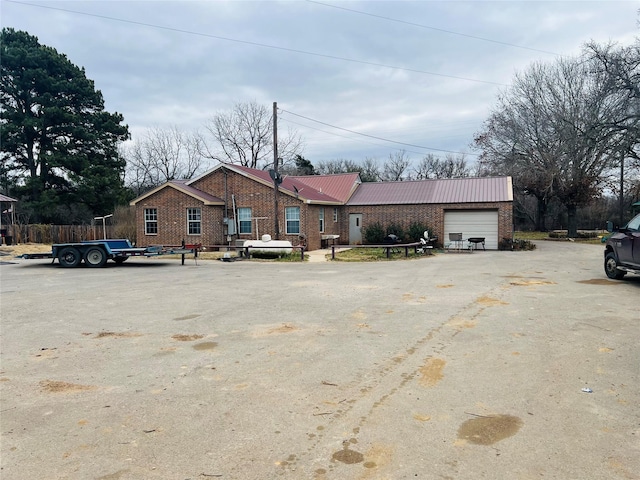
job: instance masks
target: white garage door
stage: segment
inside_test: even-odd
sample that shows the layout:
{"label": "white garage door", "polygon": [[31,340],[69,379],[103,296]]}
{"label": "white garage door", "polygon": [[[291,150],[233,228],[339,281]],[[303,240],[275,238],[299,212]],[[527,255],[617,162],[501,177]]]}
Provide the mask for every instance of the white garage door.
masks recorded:
{"label": "white garage door", "polygon": [[442,242],[447,244],[449,240],[449,233],[462,233],[464,241],[471,237],[485,237],[485,248],[490,249],[497,250],[498,246],[498,210],[477,210],[473,211],[465,210],[462,211],[449,211],[445,212],[445,237]]}

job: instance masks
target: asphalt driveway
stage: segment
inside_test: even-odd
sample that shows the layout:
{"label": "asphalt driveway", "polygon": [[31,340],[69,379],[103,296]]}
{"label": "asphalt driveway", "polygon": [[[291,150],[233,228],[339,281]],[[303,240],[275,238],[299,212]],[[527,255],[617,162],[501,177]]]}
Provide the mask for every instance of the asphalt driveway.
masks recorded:
{"label": "asphalt driveway", "polygon": [[0,265],[1,295],[0,422],[2,479],[366,479],[640,479],[640,312],[640,277],[611,282],[603,273],[602,246],[541,242],[533,252],[486,252],[441,254],[417,260],[373,263],[311,263],[205,262],[132,259],[119,267],[63,269],[44,260],[18,260]]}

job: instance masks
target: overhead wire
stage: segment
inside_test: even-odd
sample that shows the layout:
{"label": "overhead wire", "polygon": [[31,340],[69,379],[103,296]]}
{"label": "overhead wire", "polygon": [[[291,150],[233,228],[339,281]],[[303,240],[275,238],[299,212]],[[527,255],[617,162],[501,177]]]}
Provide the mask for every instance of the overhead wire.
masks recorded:
{"label": "overhead wire", "polygon": [[315,0],[306,0],[307,2],[323,6],[337,9],[363,15],[416,27],[445,33],[482,41],[498,44],[515,48],[523,49],[557,56],[561,56],[561,54],[555,52],[524,46],[502,41],[487,38],[453,31],[436,27],[426,25],[393,18],[353,9],[341,6],[326,3]]}
{"label": "overhead wire", "polygon": [[[337,60],[416,73],[500,86],[508,86],[501,83],[433,72],[366,61],[278,46],[199,32],[133,20],[129,20],[110,16],[79,11],[70,9],[13,0],[4,0],[11,3],[97,18],[123,23],[153,28],[185,34],[244,44],[248,45]],[[419,145],[387,139],[382,137],[363,133],[330,124],[294,113],[286,110],[282,111],[301,118],[333,128],[361,136],[389,143],[410,147],[446,153],[469,155],[478,155],[470,152],[462,152]],[[436,28],[381,16],[311,0],[306,0],[313,3],[392,21],[469,37],[496,43],[500,43],[520,48],[528,48],[511,44],[458,33]],[[348,138],[334,133],[323,131],[328,134]],[[375,145],[379,145],[372,142],[367,142]],[[411,153],[420,153],[411,150]]]}
{"label": "overhead wire", "polygon": [[502,83],[453,75],[439,73],[411,68],[379,63],[320,53],[278,46],[257,42],[192,31],[178,28],[159,25],[145,22],[124,19],[98,14],[89,13],[80,11],[46,5],[42,5],[12,0],[3,0],[9,3],[23,5],[81,15],[118,22],[159,29],[191,35],[260,47],[290,52],[300,54],[354,63],[403,71],[427,75],[486,84],[500,86],[509,86]]}
{"label": "overhead wire", "polygon": [[417,148],[418,148],[446,153],[469,155],[479,155],[471,152],[463,152],[444,149],[396,141],[377,136],[355,131],[310,118],[284,109],[278,108],[278,110],[300,118],[336,129],[354,134],[390,143]]}
{"label": "overhead wire", "polygon": [[[299,122],[297,122],[285,117],[279,116],[277,120],[283,120],[289,123],[313,130],[318,131],[325,134],[342,138],[352,141],[355,140],[359,142],[382,147],[387,148],[391,148],[389,146],[361,139],[355,139],[351,137],[313,127]],[[409,153],[414,153],[422,156],[425,152],[420,152],[409,150],[403,149]]]}

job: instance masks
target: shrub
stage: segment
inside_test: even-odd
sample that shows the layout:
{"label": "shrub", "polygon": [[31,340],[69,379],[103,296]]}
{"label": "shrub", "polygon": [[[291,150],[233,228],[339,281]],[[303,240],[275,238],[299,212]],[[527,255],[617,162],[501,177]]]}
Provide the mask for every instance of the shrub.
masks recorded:
{"label": "shrub", "polygon": [[517,239],[513,239],[506,237],[499,242],[498,246],[498,250],[509,251],[525,251],[534,250],[537,246],[529,240]]}
{"label": "shrub", "polygon": [[395,224],[391,224],[387,226],[386,231],[386,235],[392,235],[390,234],[396,235],[397,238],[404,242],[407,240],[403,237],[405,237],[405,233],[403,229],[400,225]]}
{"label": "shrub", "polygon": [[422,238],[425,231],[428,230],[431,236],[433,236],[432,230],[426,225],[418,222],[413,222],[408,228],[406,234],[406,238],[404,239],[407,243],[414,242],[418,242]]}
{"label": "shrub", "polygon": [[365,244],[382,244],[385,236],[385,232],[381,224],[377,222],[370,225],[362,227],[362,231]]}

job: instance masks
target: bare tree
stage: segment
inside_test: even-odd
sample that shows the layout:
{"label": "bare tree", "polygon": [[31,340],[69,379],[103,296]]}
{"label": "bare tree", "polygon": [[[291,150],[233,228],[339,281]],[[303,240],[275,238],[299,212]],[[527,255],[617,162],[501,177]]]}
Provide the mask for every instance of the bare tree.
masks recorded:
{"label": "bare tree", "polygon": [[[632,202],[637,197],[640,186],[638,179],[640,172],[640,38],[636,38],[635,44],[628,47],[619,47],[613,44],[601,45],[594,43],[588,44],[586,49],[589,56],[595,60],[595,67],[602,72],[612,101],[617,103],[624,102],[627,106],[626,112],[612,123],[603,124],[599,127],[614,133],[623,132],[623,140],[618,147],[618,173],[612,173],[611,183],[612,191],[617,193],[619,200],[619,221],[623,222],[628,204]],[[625,200],[625,190],[628,196]]]}
{"label": "bare tree", "polygon": [[381,178],[382,181],[401,181],[406,179],[408,168],[410,164],[410,159],[405,150],[401,150],[388,155],[389,157],[382,167]]}
{"label": "bare tree", "polygon": [[[272,113],[265,106],[253,101],[246,103],[237,103],[231,111],[218,113],[206,124],[205,128],[214,141],[214,145],[203,144],[203,154],[209,158],[225,163],[233,163],[252,168],[263,168],[273,163],[273,120]],[[300,136],[293,130],[289,129],[285,132],[278,131],[278,157],[283,159],[284,164],[295,165],[295,158],[303,153],[303,142]]]}
{"label": "bare tree", "polygon": [[427,154],[421,160],[414,169],[414,177],[419,180],[422,179],[458,178],[470,176],[471,171],[468,165],[464,154],[454,155],[456,154],[446,154],[444,160],[433,154]]}
{"label": "bare tree", "polygon": [[327,175],[331,174],[350,173],[359,173],[362,182],[375,182],[380,180],[380,168],[376,159],[367,157],[363,161],[359,163],[355,161],[346,159],[339,159],[320,162],[315,170],[317,174]]}
{"label": "bare tree", "polygon": [[186,134],[174,126],[167,129],[157,128],[150,129],[140,140],[135,140],[124,148],[123,155],[127,162],[125,179],[126,185],[138,195],[149,189],[171,180],[178,179],[189,179],[201,172],[207,167],[209,162],[199,153],[202,149],[201,138],[198,134]]}
{"label": "bare tree", "polygon": [[361,163],[360,178],[362,182],[376,182],[381,180],[381,174],[380,170],[379,163],[375,158],[370,157],[366,157]]}
{"label": "bare tree", "polygon": [[577,236],[576,208],[586,204],[599,194],[602,185],[603,175],[615,159],[622,138],[621,133],[600,126],[614,123],[628,106],[617,97],[612,97],[606,87],[603,73],[596,69],[592,60],[584,57],[575,59],[561,59],[551,64],[535,64],[523,73],[517,74],[511,87],[500,96],[497,106],[475,139],[476,145],[482,150],[481,161],[495,172],[512,175],[519,189],[524,193],[535,195],[539,202],[540,219],[544,218],[544,210],[552,198],[557,198],[567,209],[569,236]]}

